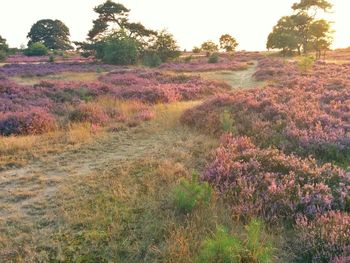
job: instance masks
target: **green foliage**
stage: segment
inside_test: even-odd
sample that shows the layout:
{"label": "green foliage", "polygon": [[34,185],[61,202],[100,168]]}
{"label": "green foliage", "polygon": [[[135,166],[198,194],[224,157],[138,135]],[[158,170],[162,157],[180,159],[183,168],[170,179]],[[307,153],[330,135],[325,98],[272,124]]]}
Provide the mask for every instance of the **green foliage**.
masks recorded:
{"label": "green foliage", "polygon": [[204,42],[201,46],[201,50],[205,51],[208,54],[215,52],[218,52],[218,46],[212,41],[208,41]]}
{"label": "green foliage", "polygon": [[120,38],[118,37],[112,37],[103,42],[102,42],[100,47],[99,56],[104,63],[118,65],[131,65],[136,64],[139,55],[138,46],[137,42],[131,38],[125,37]]}
{"label": "green foliage", "polygon": [[103,39],[106,35],[113,34],[113,32],[122,32],[127,33],[128,37],[132,38],[136,40],[143,46],[147,46],[147,38],[156,36],[156,32],[152,30],[146,28],[140,23],[129,22],[128,18],[130,10],[126,8],[123,4],[117,3],[110,0],[107,0],[106,2],[94,8],[94,11],[99,15],[97,19],[93,21],[93,28],[89,31],[88,36],[90,41],[95,42]]}
{"label": "green foliage", "polygon": [[[316,20],[316,14],[318,9],[322,9],[325,11],[329,10],[332,6],[327,0],[301,0],[301,3],[295,3],[292,8],[297,12],[290,16],[285,16],[281,18],[268,36],[267,47],[269,49],[281,49],[284,54],[290,53],[293,51],[297,50],[299,55],[301,54],[301,50],[305,53],[311,50],[316,51],[316,58],[320,57],[322,51],[328,50],[332,42],[331,32],[331,27],[329,22],[322,19]],[[314,11],[314,14],[309,14],[310,9]]]}
{"label": "green foliage", "polygon": [[197,260],[198,263],[211,263],[215,262],[222,263],[240,263],[240,254],[243,252],[244,248],[240,240],[236,237],[230,235],[223,227],[219,227],[216,232],[213,238],[208,239],[204,242],[199,256]]}
{"label": "green foliage", "polygon": [[226,132],[235,133],[236,131],[234,125],[234,121],[232,117],[232,116],[229,111],[226,110],[220,114],[220,122],[222,130]]}
{"label": "green foliage", "polygon": [[197,47],[194,47],[192,50],[192,52],[197,54],[201,52],[201,48]]}
{"label": "green foliage", "polygon": [[48,54],[48,50],[46,46],[42,43],[38,42],[36,43],[34,43],[30,46],[24,51],[24,54],[28,56],[43,56]]}
{"label": "green foliage", "polygon": [[54,55],[50,55],[49,58],[48,62],[52,63],[55,62],[55,58]]}
{"label": "green foliage", "polygon": [[315,60],[313,57],[309,56],[304,56],[299,59],[298,64],[299,67],[302,71],[307,72],[313,67]]}
{"label": "green foliage", "polygon": [[328,11],[332,8],[332,5],[329,1],[325,0],[302,0],[298,3],[294,3],[292,7],[292,9],[298,11],[298,10],[305,11],[311,9],[315,10],[320,9],[327,12]]}
{"label": "green foliage", "polygon": [[198,179],[198,175],[193,173],[192,181],[184,180],[175,188],[174,193],[174,199],[177,210],[183,213],[189,213],[193,211],[195,207],[201,205],[205,204],[209,204],[212,194],[212,190],[208,183],[200,183]]}
{"label": "green foliage", "polygon": [[32,26],[30,31],[27,36],[29,39],[28,46],[30,46],[34,43],[40,42],[44,44],[47,48],[52,49],[58,49],[65,50],[72,49],[71,43],[69,39],[70,34],[69,29],[62,21],[58,20],[44,19],[37,22]]}
{"label": "green foliage", "polygon": [[214,53],[210,55],[208,59],[208,63],[209,63],[213,64],[218,62],[219,61],[219,57],[217,53]]}
{"label": "green foliage", "polygon": [[0,51],[2,51],[7,52],[8,50],[8,46],[6,40],[7,39],[5,39],[0,36]]}
{"label": "green foliage", "polygon": [[2,50],[0,50],[0,62],[5,61],[7,56],[6,52]]}
{"label": "green foliage", "polygon": [[185,62],[190,62],[193,58],[191,54],[190,56],[186,56],[184,59]]}
{"label": "green foliage", "polygon": [[157,52],[153,51],[147,51],[143,56],[142,61],[143,65],[150,67],[159,67],[157,66],[161,65],[162,61]]}
{"label": "green foliage", "polygon": [[227,52],[231,52],[235,51],[235,50],[238,45],[238,44],[235,38],[228,34],[225,34],[220,37],[220,48],[226,51]]}
{"label": "green foliage", "polygon": [[154,44],[151,48],[157,52],[163,63],[164,62],[179,57],[181,53],[177,44],[177,43],[172,34],[164,30],[160,32],[159,32],[157,36],[156,40]]}
{"label": "green foliage", "polygon": [[218,228],[213,238],[207,239],[203,244],[202,248],[196,262],[205,263],[219,262],[222,263],[242,263],[246,262],[259,263],[266,263],[273,262],[274,249],[272,243],[265,238],[266,234],[264,228],[263,223],[258,220],[254,219],[246,226],[244,238],[240,238],[229,234],[223,227],[218,227]]}

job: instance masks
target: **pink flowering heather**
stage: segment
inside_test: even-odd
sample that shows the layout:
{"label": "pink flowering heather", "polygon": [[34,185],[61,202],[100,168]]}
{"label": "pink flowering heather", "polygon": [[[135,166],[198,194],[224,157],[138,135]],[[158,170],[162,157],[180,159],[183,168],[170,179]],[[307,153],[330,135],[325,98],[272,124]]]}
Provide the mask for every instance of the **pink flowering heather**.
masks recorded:
{"label": "pink flowering heather", "polygon": [[303,216],[299,216],[295,228],[297,235],[295,241],[292,245],[292,248],[297,257],[300,262],[329,263],[344,263],[349,262],[350,254],[350,214],[333,211],[322,215],[318,215],[315,220],[310,220]]}
{"label": "pink flowering heather", "polygon": [[350,187],[350,174],[329,164],[320,165],[313,159],[302,159],[294,155],[287,155],[275,148],[261,149],[255,146],[248,137],[234,137],[230,135],[224,135],[221,140],[221,146],[215,150],[213,158],[202,175],[202,179],[213,185],[228,201],[237,215],[246,216],[261,216],[269,221],[292,219],[298,214],[302,214],[310,218],[334,210],[348,210]]}

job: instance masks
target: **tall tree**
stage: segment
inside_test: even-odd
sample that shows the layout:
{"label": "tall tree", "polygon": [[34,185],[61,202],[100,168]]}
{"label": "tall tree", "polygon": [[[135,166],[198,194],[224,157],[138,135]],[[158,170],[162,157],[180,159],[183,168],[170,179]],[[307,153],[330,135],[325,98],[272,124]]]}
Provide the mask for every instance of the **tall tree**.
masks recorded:
{"label": "tall tree", "polygon": [[88,35],[88,39],[92,42],[96,42],[113,33],[117,31],[122,31],[130,37],[135,39],[139,41],[144,44],[147,42],[146,38],[155,36],[156,32],[148,29],[140,23],[129,22],[129,18],[128,18],[130,10],[120,3],[116,3],[110,0],[107,0],[106,2],[94,8],[94,11],[98,14],[98,18],[93,21],[93,28],[89,31]]}
{"label": "tall tree", "polygon": [[322,52],[323,51],[325,52],[330,49],[330,46],[332,42],[331,30],[331,26],[329,22],[323,19],[315,21],[311,24],[310,29],[310,43],[311,47],[316,53],[316,59],[317,59],[321,58]]}
{"label": "tall tree", "polygon": [[27,36],[29,39],[28,46],[30,46],[34,43],[43,43],[47,48],[52,49],[56,49],[67,50],[72,48],[71,43],[69,39],[70,34],[69,29],[63,22],[59,20],[44,19],[38,21],[32,26],[30,31]]}
{"label": "tall tree", "polygon": [[238,45],[238,43],[235,38],[228,34],[225,34],[220,37],[220,48],[226,51],[227,52],[231,52],[235,51],[235,50]]}
{"label": "tall tree", "polygon": [[3,38],[0,34],[0,50],[5,51],[9,50],[8,49],[8,46],[5,38]]}
{"label": "tall tree", "polygon": [[300,52],[301,45],[299,39],[299,33],[296,27],[294,19],[290,16],[286,16],[281,18],[278,22],[276,26],[274,26],[273,31],[269,34],[267,44],[267,49],[281,49],[284,55],[296,49]]}
{"label": "tall tree", "polygon": [[[293,4],[292,9],[296,12],[292,15],[281,18],[268,37],[267,46],[268,49],[272,48],[281,49],[283,52],[297,50],[300,56],[301,50],[305,53],[312,50],[317,51],[317,57],[320,57],[321,50],[328,49],[331,43],[332,39],[330,36],[331,30],[330,23],[324,20],[316,20],[315,16],[318,10],[329,11],[332,6],[327,0],[302,0],[298,3]],[[310,10],[314,11],[314,15],[310,15]]]}

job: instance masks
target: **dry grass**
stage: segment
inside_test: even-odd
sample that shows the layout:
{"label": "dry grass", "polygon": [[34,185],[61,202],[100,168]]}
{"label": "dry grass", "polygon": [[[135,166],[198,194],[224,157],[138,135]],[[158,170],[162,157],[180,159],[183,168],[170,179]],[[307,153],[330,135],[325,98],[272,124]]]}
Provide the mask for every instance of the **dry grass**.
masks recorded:
{"label": "dry grass", "polygon": [[55,74],[44,76],[40,76],[20,77],[22,76],[11,78],[15,81],[20,84],[27,85],[33,85],[45,80],[56,80],[73,81],[90,82],[98,80],[98,79],[101,75],[106,73],[90,72],[65,72],[63,73]]}
{"label": "dry grass", "polygon": [[48,155],[69,150],[73,148],[77,148],[84,144],[91,142],[93,137],[99,136],[103,136],[103,133],[93,133],[91,127],[91,123],[79,123],[70,125],[66,130],[59,130],[41,135],[15,136],[6,137],[0,136],[0,168],[22,166],[32,160],[45,158]]}

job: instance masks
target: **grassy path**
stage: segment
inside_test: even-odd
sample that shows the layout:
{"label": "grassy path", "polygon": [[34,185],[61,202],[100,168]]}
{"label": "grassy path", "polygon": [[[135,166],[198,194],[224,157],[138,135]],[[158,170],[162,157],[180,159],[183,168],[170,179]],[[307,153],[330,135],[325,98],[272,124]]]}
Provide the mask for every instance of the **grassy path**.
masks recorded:
{"label": "grassy path", "polygon": [[[0,172],[0,234],[0,262],[37,262],[44,252],[42,262],[47,262],[46,253],[52,248],[42,248],[43,244],[51,244],[53,233],[62,226],[62,218],[65,214],[66,208],[61,207],[70,204],[70,199],[79,198],[93,185],[100,184],[98,192],[109,191],[111,186],[117,183],[117,189],[121,180],[115,181],[115,177],[104,179],[98,175],[116,169],[128,178],[127,187],[123,186],[118,194],[120,200],[127,194],[123,192],[139,186],[129,182],[135,179],[128,177],[135,172],[123,172],[136,167],[146,161],[146,166],[154,162],[158,166],[163,167],[162,173],[171,174],[171,183],[192,170],[199,170],[203,167],[207,156],[212,148],[216,145],[217,141],[196,131],[188,129],[179,123],[179,117],[184,110],[197,104],[199,102],[182,102],[169,105],[160,105],[156,106],[157,117],[153,120],[137,127],[117,132],[110,132],[98,139],[77,149],[73,149],[47,156],[39,161],[34,161],[19,169],[8,170]],[[233,88],[240,87],[250,87],[257,82],[251,79],[256,66],[254,65],[247,70],[239,72],[209,72],[205,77],[229,82]],[[84,201],[71,202],[73,214],[86,213],[85,209],[79,210]],[[87,195],[85,199],[92,198],[90,202],[95,202],[98,194]],[[154,177],[140,184],[147,184],[154,181]],[[147,173],[142,165],[140,174]],[[159,191],[168,192],[167,187]],[[90,175],[94,175],[93,179],[89,181]],[[145,198],[151,198],[148,193]],[[128,206],[135,206],[129,202]],[[57,243],[53,245],[57,250]]]}

